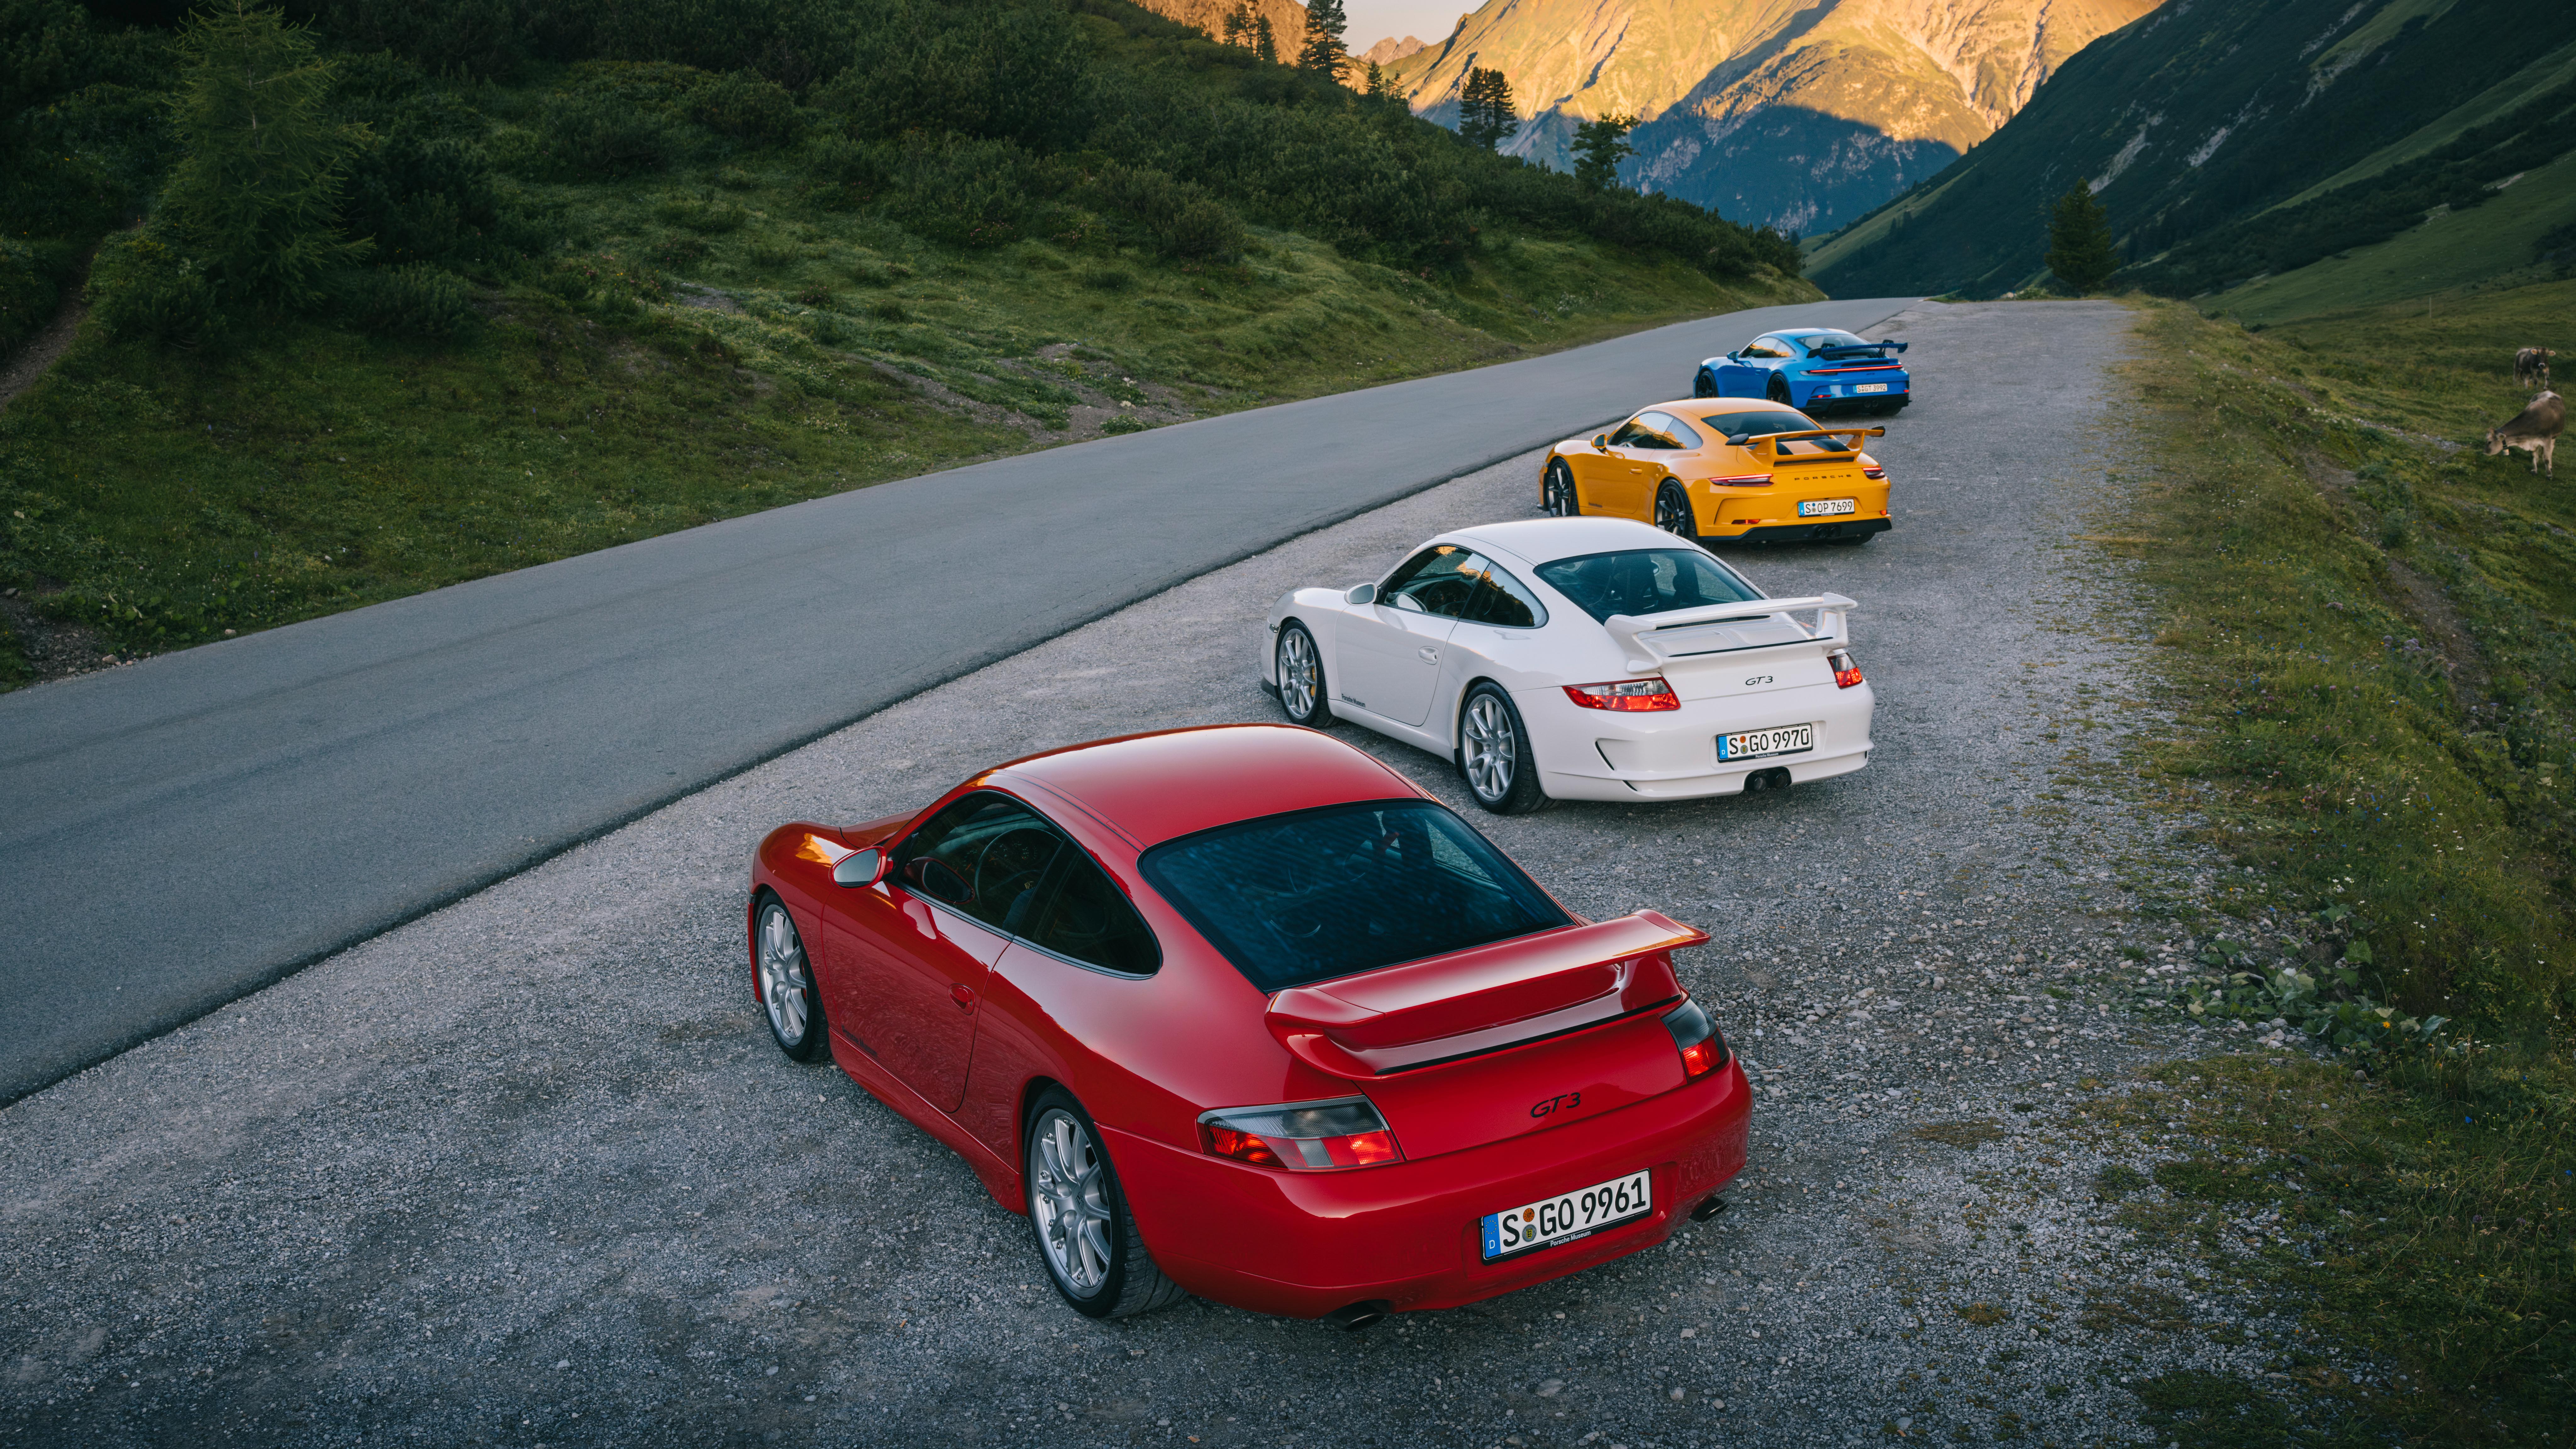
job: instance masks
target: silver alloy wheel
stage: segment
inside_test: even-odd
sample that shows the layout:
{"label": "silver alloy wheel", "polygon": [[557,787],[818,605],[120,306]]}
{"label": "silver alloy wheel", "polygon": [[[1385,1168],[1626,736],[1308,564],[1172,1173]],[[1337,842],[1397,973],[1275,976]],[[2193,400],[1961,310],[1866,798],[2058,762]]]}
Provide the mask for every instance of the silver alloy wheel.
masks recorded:
{"label": "silver alloy wheel", "polygon": [[1031,1206],[1039,1236],[1055,1273],[1079,1297],[1087,1298],[1101,1290],[1111,1266],[1108,1190],[1104,1166],[1084,1124],[1070,1113],[1059,1108],[1046,1111],[1037,1122],[1031,1149]]}
{"label": "silver alloy wheel", "polygon": [[1278,649],[1277,666],[1281,701],[1293,718],[1302,721],[1311,717],[1316,705],[1321,685],[1319,662],[1311,637],[1301,628],[1284,630]]}
{"label": "silver alloy wheel", "polygon": [[1473,698],[1467,706],[1462,748],[1467,779],[1481,800],[1499,801],[1509,794],[1516,776],[1518,743],[1508,710],[1498,696],[1486,692]]}
{"label": "silver alloy wheel", "polygon": [[773,903],[765,909],[761,917],[759,965],[761,992],[773,1028],[781,1042],[791,1046],[801,1043],[807,1030],[812,979],[802,947],[785,907]]}
{"label": "silver alloy wheel", "polygon": [[1570,482],[1562,464],[1549,470],[1545,491],[1544,510],[1547,515],[1557,517],[1575,517]]}

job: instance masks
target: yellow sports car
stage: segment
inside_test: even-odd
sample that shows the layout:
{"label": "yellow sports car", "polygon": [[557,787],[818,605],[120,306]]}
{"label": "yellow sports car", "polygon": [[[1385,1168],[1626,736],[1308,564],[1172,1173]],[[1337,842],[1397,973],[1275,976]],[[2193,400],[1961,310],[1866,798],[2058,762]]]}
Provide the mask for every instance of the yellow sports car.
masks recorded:
{"label": "yellow sports car", "polygon": [[1570,440],[1551,447],[1541,473],[1542,510],[1553,516],[1611,516],[1645,521],[1681,537],[1699,540],[1864,542],[1891,527],[1885,469],[1861,449],[1861,438],[1885,435],[1882,427],[1827,428],[1780,403],[1750,398],[1706,398],[1659,403],[1590,441]]}

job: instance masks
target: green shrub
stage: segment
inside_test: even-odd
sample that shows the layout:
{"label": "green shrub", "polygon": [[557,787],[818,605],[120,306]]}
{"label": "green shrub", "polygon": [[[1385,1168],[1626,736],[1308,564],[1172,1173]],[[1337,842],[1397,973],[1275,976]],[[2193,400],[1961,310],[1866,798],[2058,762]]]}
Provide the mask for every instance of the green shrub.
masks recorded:
{"label": "green shrub", "polygon": [[688,272],[703,263],[711,250],[706,242],[694,236],[673,236],[657,242],[649,249],[649,255],[656,266],[676,271]]}
{"label": "green shrub", "polygon": [[551,174],[565,178],[632,176],[666,169],[682,149],[670,123],[658,114],[599,91],[581,91],[552,98],[544,111],[541,133],[544,164]]}
{"label": "green shrub", "polygon": [[446,340],[471,328],[478,319],[470,301],[470,289],[462,278],[429,264],[413,264],[399,267],[354,269],[339,279],[334,298],[339,313],[362,330],[378,335]]}
{"label": "green shrub", "polygon": [[683,106],[689,118],[721,134],[757,145],[776,146],[791,143],[802,130],[803,121],[792,96],[784,88],[757,75],[738,71],[704,80],[687,97]]}
{"label": "green shrub", "polygon": [[1153,168],[1112,165],[1101,169],[1080,193],[1087,203],[1121,220],[1127,229],[1165,255],[1184,260],[1238,257],[1249,238],[1241,222],[1203,187],[1181,181]]}
{"label": "green shrub", "polygon": [[102,248],[93,266],[88,289],[95,320],[112,338],[192,346],[215,338],[225,329],[216,287],[202,266],[155,236],[148,234],[111,242]]}
{"label": "green shrub", "polygon": [[13,348],[45,326],[54,314],[61,295],[54,276],[34,247],[8,237],[0,237],[0,353]]}
{"label": "green shrub", "polygon": [[1077,273],[1077,280],[1084,286],[1111,293],[1124,292],[1133,288],[1136,280],[1133,274],[1124,269],[1111,266],[1086,266]]}

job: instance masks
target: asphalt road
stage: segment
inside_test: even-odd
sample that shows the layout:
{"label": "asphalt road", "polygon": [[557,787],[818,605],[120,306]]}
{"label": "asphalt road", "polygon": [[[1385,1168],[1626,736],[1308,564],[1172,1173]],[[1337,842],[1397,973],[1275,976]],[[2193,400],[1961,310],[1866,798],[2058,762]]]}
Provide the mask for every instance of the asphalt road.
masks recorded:
{"label": "asphalt road", "polygon": [[2082,1116],[2133,1067],[2216,1042],[2126,1014],[2134,963],[2187,949],[2169,913],[2138,914],[2130,886],[2189,901],[2208,865],[2112,785],[2125,733],[2159,724],[2117,562],[2077,539],[2128,441],[2117,381],[2128,314],[2106,303],[1926,307],[1900,320],[1927,396],[1876,448],[1896,478],[1896,530],[1864,548],[1798,547],[1733,555],[1774,592],[1856,596],[1856,649],[1882,700],[1870,769],[1788,792],[1663,807],[1572,804],[1501,820],[1468,807],[1446,760],[1341,729],[1450,800],[1576,909],[1597,917],[1652,904],[1715,934],[1679,966],[1757,1072],[1752,1164],[1723,1215],[1656,1251],[1456,1312],[1405,1315],[1360,1336],[1193,1303],[1114,1325],[1079,1319],[1047,1290],[1025,1220],[992,1203],[964,1165],[827,1068],[789,1064],[766,1039],[740,961],[746,850],[783,818],[855,819],[916,805],[980,765],[1054,745],[1142,728],[1279,717],[1253,673],[1266,605],[1286,586],[1363,580],[1436,531],[1532,510],[1536,460],[1519,457],[1192,580],[746,771],[0,1111],[0,1444],[936,1445],[1705,1449],[1919,1440],[2152,1445],[2130,1384],[2175,1367],[2252,1377],[2288,1325],[2223,1292],[2206,1264],[2133,1238],[2091,1187],[2105,1162],[2151,1170],[2170,1147],[2112,1139]]}
{"label": "asphalt road", "polygon": [[1750,310],[1532,359],[1065,447],[846,493],[0,697],[0,1103],[763,759],[1217,566],[1681,391],[1697,361],[1791,320],[1858,328],[1893,315],[1902,298]]}

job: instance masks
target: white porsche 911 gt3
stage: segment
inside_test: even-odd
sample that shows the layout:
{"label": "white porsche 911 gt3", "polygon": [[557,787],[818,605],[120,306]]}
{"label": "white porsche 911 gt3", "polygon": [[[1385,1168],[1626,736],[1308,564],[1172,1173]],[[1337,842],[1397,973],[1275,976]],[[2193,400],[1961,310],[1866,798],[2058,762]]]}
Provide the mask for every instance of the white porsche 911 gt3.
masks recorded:
{"label": "white porsche 911 gt3", "polygon": [[[1454,759],[1479,804],[1500,814],[1528,811],[1553,798],[1631,801],[1703,797],[1822,779],[1862,768],[1872,746],[1873,695],[1848,651],[1850,599],[1834,594],[1773,600],[1703,549],[1638,521],[1577,517],[1504,522],[1445,533],[1423,545],[1382,580],[1342,590],[1307,588],[1291,591],[1272,608],[1263,682],[1297,723],[1323,727],[1338,716]],[[1812,627],[1792,617],[1813,610]]]}

